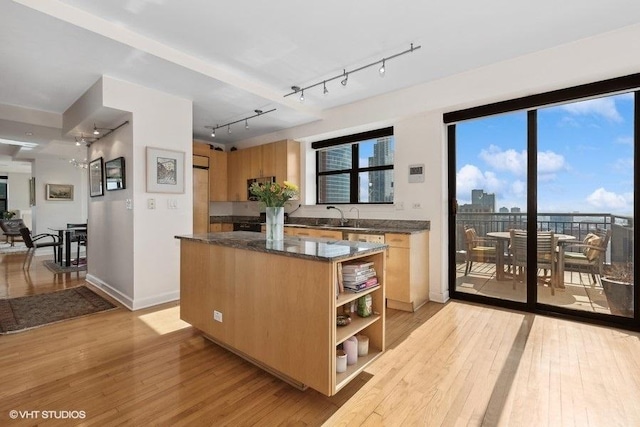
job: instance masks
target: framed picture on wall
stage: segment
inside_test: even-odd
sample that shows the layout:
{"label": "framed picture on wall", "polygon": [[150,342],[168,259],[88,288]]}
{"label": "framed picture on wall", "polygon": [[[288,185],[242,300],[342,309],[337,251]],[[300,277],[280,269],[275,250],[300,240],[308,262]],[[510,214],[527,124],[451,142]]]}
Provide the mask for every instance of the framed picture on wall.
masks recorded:
{"label": "framed picture on wall", "polygon": [[89,189],[91,197],[102,196],[104,195],[103,176],[103,158],[99,157],[89,163]]}
{"label": "framed picture on wall", "polygon": [[46,200],[57,201],[73,201],[74,193],[74,186],[65,184],[46,184],[45,188],[46,190]]}
{"label": "framed picture on wall", "polygon": [[125,175],[125,161],[124,157],[121,157],[105,162],[105,175],[106,187],[107,191],[121,190],[126,188]]}
{"label": "framed picture on wall", "polygon": [[185,176],[184,165],[185,153],[182,152],[150,147],[146,147],[146,154],[147,182],[147,192],[168,193],[184,193],[184,182]]}

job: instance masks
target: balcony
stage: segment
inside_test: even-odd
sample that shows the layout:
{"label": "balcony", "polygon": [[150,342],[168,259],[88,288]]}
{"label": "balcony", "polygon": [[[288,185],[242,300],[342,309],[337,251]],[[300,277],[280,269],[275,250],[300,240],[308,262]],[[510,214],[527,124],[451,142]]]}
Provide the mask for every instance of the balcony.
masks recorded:
{"label": "balcony", "polygon": [[[500,299],[525,302],[526,296],[526,287],[524,283],[516,281],[514,290],[512,279],[498,280],[496,272],[496,260],[489,257],[481,262],[474,262],[471,271],[465,276],[466,249],[464,227],[474,228],[479,237],[486,237],[487,233],[507,231],[511,229],[527,229],[526,213],[460,213],[456,219],[456,288],[458,292],[477,294]],[[603,261],[605,268],[612,264],[633,263],[633,218],[608,214],[598,214],[540,213],[535,228],[576,237],[576,242],[582,242],[587,235],[596,229],[611,230],[611,237],[607,246]],[[552,289],[547,285],[538,285],[538,301],[542,303],[576,310],[631,316],[628,312],[621,314],[615,303],[610,303],[609,293],[604,290],[599,276],[594,284],[588,272],[567,265],[552,296]]]}

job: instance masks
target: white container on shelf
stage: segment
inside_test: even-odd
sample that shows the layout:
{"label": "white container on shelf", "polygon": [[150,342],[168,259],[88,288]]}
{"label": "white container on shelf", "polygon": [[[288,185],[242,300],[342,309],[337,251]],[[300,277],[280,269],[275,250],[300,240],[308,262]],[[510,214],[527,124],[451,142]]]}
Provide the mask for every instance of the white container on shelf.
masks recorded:
{"label": "white container on shelf", "polygon": [[358,356],[360,357],[368,355],[369,342],[369,338],[365,335],[360,334],[356,335],[356,336],[358,344]]}
{"label": "white container on shelf", "polygon": [[345,350],[337,350],[336,353],[336,372],[339,373],[345,372],[347,368],[347,354],[343,351]]}
{"label": "white container on shelf", "polygon": [[343,348],[347,355],[347,364],[350,365],[357,363],[358,353],[358,342],[356,336],[350,336],[343,344]]}

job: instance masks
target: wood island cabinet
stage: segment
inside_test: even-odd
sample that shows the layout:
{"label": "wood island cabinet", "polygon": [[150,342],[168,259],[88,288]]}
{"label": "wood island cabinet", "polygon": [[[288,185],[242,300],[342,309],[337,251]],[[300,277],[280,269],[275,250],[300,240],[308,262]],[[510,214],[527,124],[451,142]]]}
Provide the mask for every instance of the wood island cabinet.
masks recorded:
{"label": "wood island cabinet", "polygon": [[222,232],[233,231],[233,224],[231,223],[223,223],[217,222],[215,223],[211,223],[209,227],[209,232]]}
{"label": "wood island cabinet", "polygon": [[[180,287],[181,296],[180,317],[202,332],[208,339],[246,359],[299,388],[310,387],[328,396],[334,395],[385,351],[385,246],[360,248],[363,244],[352,242],[330,243],[315,239],[285,239],[279,248],[270,246],[259,233],[233,232],[238,236],[234,241],[246,240],[246,246],[253,249],[224,245],[225,236],[208,234],[206,239],[199,236],[181,236]],[[338,264],[351,261],[373,262],[380,285],[360,293],[338,292]],[[336,352],[344,341],[357,333],[369,337],[369,354],[361,357],[343,373],[336,373]],[[352,302],[366,295],[371,295],[373,315],[361,318],[353,312],[351,324],[337,327],[336,316],[347,311]],[[348,255],[331,255],[337,252]]]}
{"label": "wood island cabinet", "polygon": [[407,234],[385,233],[385,243],[389,246],[387,252],[387,288],[386,292],[387,302],[387,307],[412,312],[429,301],[429,268],[428,259],[429,235],[427,231],[417,233]]}

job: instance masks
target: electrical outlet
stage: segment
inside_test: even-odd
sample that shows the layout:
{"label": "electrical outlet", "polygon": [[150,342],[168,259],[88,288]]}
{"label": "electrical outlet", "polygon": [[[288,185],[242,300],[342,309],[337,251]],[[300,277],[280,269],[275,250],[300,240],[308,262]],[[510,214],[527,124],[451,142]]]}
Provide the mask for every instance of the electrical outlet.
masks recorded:
{"label": "electrical outlet", "polygon": [[156,209],[156,200],[154,198],[150,198],[148,199],[147,200],[147,205],[148,209]]}
{"label": "electrical outlet", "polygon": [[178,203],[177,199],[167,199],[168,209],[177,209],[178,205]]}
{"label": "electrical outlet", "polygon": [[415,209],[421,209],[421,203],[417,202],[414,202],[412,206],[414,210]]}
{"label": "electrical outlet", "polygon": [[221,322],[222,324],[223,320],[223,316],[222,313],[216,310],[214,310],[213,316],[215,321]]}
{"label": "electrical outlet", "polygon": [[395,206],[396,210],[404,210],[404,202],[400,201],[399,201],[395,203]]}

